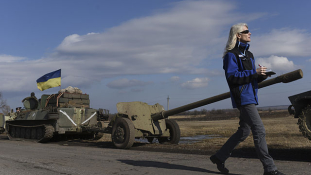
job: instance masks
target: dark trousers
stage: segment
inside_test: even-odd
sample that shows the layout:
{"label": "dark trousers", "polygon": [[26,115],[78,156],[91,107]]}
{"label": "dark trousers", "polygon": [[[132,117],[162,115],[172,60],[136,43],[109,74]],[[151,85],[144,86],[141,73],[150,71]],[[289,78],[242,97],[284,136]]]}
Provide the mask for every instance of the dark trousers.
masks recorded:
{"label": "dark trousers", "polygon": [[265,172],[273,171],[277,169],[274,163],[273,158],[269,155],[268,150],[267,144],[265,139],[265,135],[266,135],[264,126],[262,121],[259,115],[255,104],[251,104],[239,107],[240,115],[240,120],[239,125],[240,125],[238,129],[228,140],[216,154],[216,157],[222,161],[225,162],[229,157],[234,148],[241,142],[245,140],[249,135],[251,130],[252,131],[254,143],[258,157],[262,163],[264,168]]}

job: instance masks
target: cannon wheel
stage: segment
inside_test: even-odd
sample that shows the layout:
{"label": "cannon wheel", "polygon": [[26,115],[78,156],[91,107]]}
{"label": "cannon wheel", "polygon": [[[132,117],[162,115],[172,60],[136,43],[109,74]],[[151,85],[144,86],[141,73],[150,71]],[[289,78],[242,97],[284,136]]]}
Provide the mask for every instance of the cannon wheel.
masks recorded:
{"label": "cannon wheel", "polygon": [[299,128],[303,135],[304,136],[310,140],[311,140],[311,107],[309,104],[302,112],[299,117],[298,122]]}
{"label": "cannon wheel", "polygon": [[169,130],[170,136],[168,137],[159,137],[158,139],[159,143],[163,143],[178,144],[180,139],[180,130],[179,126],[175,120],[171,120],[167,119],[165,120],[166,124],[166,128]]}
{"label": "cannon wheel", "polygon": [[127,118],[120,117],[118,118],[117,118],[112,129],[112,133],[111,136],[113,144],[118,148],[122,148],[126,149],[130,148],[133,144],[135,140],[135,129],[133,123]]}

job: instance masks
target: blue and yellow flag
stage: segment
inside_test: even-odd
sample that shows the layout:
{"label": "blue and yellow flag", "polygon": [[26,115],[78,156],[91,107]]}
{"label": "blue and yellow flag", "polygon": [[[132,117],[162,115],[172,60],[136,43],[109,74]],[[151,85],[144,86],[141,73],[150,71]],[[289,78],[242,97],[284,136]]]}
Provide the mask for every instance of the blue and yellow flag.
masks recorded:
{"label": "blue and yellow flag", "polygon": [[59,86],[61,86],[61,69],[54,71],[46,74],[41,77],[38,79],[37,80],[37,85],[38,89],[42,91],[47,89]]}

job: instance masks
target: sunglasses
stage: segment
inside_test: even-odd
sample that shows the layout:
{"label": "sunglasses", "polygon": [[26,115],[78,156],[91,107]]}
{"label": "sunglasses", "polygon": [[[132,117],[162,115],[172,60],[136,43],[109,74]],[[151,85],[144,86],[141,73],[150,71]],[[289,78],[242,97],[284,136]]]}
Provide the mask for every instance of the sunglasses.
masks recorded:
{"label": "sunglasses", "polygon": [[238,33],[245,34],[247,34],[251,31],[247,30],[245,30],[241,32]]}

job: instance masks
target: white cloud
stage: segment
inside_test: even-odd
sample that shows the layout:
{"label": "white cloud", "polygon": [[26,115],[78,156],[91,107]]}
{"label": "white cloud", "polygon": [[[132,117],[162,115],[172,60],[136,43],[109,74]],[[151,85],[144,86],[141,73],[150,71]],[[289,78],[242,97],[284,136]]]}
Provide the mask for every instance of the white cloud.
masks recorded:
{"label": "white cloud", "polygon": [[[108,87],[111,88],[118,89],[122,89],[130,87],[134,87],[139,86],[137,87],[145,86],[152,83],[153,82],[145,82],[138,80],[132,79],[134,80],[130,80],[123,78],[125,79],[121,79],[113,81],[107,84]],[[138,89],[140,88],[135,88],[134,91]]]}
{"label": "white cloud", "polygon": [[208,86],[208,83],[209,79],[207,78],[196,78],[192,80],[181,84],[181,85],[183,88],[192,89],[206,87]]}
{"label": "white cloud", "polygon": [[294,61],[289,61],[286,57],[282,57],[271,55],[270,57],[262,58],[260,58],[256,59],[256,62],[262,66],[264,66],[275,71],[281,71],[288,72],[292,70],[294,70],[299,67],[297,66],[292,62]]}
{"label": "white cloud", "polygon": [[76,43],[82,40],[80,36],[77,34],[73,34],[68,36],[62,41],[62,42],[59,47],[64,47],[72,45],[75,43]]}
{"label": "white cloud", "polygon": [[251,49],[255,56],[256,57],[260,56],[277,55],[287,56],[288,57],[293,56],[297,57],[298,56],[304,57],[305,56],[310,56],[311,54],[310,46],[311,44],[311,34],[301,30],[293,29],[274,29],[269,33],[256,36],[257,35],[253,34],[252,39]]}
{"label": "white cloud", "polygon": [[171,83],[172,82],[176,82],[180,80],[180,77],[176,76],[174,76],[170,78]]}
{"label": "white cloud", "polygon": [[25,57],[20,57],[9,55],[2,54],[1,56],[0,54],[0,63],[9,63],[18,62],[22,61],[26,59]]}

